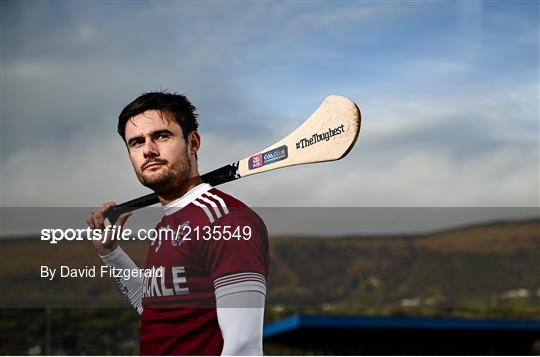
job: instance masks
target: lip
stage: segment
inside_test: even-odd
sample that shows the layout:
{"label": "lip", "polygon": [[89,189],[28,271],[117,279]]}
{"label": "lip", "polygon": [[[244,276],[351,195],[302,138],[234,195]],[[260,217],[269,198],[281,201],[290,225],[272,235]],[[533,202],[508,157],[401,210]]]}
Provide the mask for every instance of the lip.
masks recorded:
{"label": "lip", "polygon": [[155,167],[163,165],[163,163],[159,163],[153,162],[155,163],[151,163],[145,166],[143,169],[144,170],[154,167]]}

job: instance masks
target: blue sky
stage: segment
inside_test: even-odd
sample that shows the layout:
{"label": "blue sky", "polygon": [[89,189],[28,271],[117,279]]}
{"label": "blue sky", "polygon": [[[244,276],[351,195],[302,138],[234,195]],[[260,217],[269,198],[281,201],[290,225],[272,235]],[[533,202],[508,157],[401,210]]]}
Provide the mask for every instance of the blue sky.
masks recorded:
{"label": "blue sky", "polygon": [[281,170],[223,186],[225,190],[256,206],[539,206],[539,3],[535,1],[451,1],[259,2],[55,2],[19,1],[2,3],[2,163],[2,206],[91,206],[107,200],[123,201],[148,192],[134,176],[121,140],[115,132],[116,119],[122,107],[144,91],[167,89],[186,94],[199,109],[203,146],[199,157],[201,173],[239,159],[270,145],[299,125],[328,94],[345,95],[358,103],[363,115],[361,135],[353,151],[343,161]]}

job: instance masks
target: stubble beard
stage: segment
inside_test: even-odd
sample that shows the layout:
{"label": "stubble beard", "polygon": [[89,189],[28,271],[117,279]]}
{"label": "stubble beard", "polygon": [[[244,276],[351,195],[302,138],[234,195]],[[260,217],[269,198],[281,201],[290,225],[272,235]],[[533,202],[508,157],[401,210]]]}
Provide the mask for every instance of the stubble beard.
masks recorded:
{"label": "stubble beard", "polygon": [[158,194],[163,194],[174,190],[182,186],[189,177],[191,170],[191,164],[186,152],[181,158],[173,163],[162,172],[156,173],[151,173],[147,175],[143,172],[139,178],[140,182],[145,186],[151,189]]}

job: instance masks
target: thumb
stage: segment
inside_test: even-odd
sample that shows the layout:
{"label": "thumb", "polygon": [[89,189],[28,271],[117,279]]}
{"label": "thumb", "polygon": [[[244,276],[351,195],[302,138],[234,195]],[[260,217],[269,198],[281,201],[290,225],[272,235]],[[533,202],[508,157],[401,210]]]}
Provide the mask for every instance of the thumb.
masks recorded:
{"label": "thumb", "polygon": [[128,218],[133,214],[131,212],[127,212],[122,214],[118,217],[118,218],[115,224],[117,226],[123,227]]}

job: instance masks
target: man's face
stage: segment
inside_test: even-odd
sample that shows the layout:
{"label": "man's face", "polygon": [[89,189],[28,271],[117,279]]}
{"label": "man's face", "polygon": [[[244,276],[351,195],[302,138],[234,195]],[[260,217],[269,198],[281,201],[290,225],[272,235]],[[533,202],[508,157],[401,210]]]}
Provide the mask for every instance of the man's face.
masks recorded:
{"label": "man's face", "polygon": [[174,120],[168,120],[165,113],[161,113],[155,110],[149,110],[130,119],[126,122],[125,135],[126,141],[131,161],[137,176],[141,183],[159,193],[169,191],[181,186],[185,181],[194,174],[193,167],[197,163],[194,159],[195,154],[188,146],[184,138],[182,130],[178,123]]}

